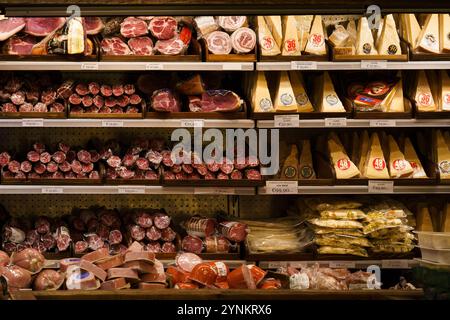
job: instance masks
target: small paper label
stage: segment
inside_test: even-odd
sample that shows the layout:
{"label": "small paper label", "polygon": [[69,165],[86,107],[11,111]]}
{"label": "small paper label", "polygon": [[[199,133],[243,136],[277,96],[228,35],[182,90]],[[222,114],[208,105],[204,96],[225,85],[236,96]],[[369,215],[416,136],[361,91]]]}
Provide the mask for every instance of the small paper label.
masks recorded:
{"label": "small paper label", "polygon": [[292,267],[298,269],[305,268],[307,267],[307,263],[303,261],[289,261],[287,264]]}
{"label": "small paper label", "polygon": [[392,181],[383,181],[369,180],[368,183],[368,192],[371,193],[393,193],[394,191],[394,182]]}
{"label": "small paper label", "polygon": [[163,64],[159,63],[147,63],[145,69],[148,70],[163,70]]}
{"label": "small paper label", "polygon": [[329,266],[331,268],[347,268],[352,269],[356,268],[356,263],[353,261],[330,261]]}
{"label": "small paper label", "polygon": [[272,261],[274,262],[269,262],[268,265],[268,269],[276,269],[282,267],[287,267],[287,262],[285,261]]}
{"label": "small paper label", "polygon": [[382,260],[382,268],[389,269],[408,269],[409,267],[409,265],[408,260],[402,259],[398,259],[400,260]]}
{"label": "small paper label", "polygon": [[387,61],[385,60],[362,60],[361,63],[361,69],[386,69],[387,67]]}
{"label": "small paper label", "polygon": [[103,120],[102,123],[102,127],[123,127],[123,121],[109,120]]}
{"label": "small paper label", "polygon": [[298,192],[298,181],[266,181],[266,185],[267,193],[270,194],[297,194]]}
{"label": "small paper label", "polygon": [[242,63],[223,63],[222,66],[222,70],[242,70]]}
{"label": "small paper label", "polygon": [[315,61],[292,61],[291,64],[291,69],[294,70],[317,70],[317,62]]}
{"label": "small paper label", "polygon": [[235,194],[235,189],[233,188],[194,188],[194,194],[207,194],[226,195],[231,195]]}
{"label": "small paper label", "polygon": [[325,127],[346,127],[347,125],[347,119],[345,118],[325,118]]}
{"label": "small paper label", "polygon": [[371,128],[372,127],[395,127],[396,125],[396,121],[394,120],[389,120],[383,119],[385,120],[370,120],[369,124]]}
{"label": "small paper label", "polygon": [[81,70],[98,70],[99,68],[99,67],[98,63],[82,63],[81,66]]}
{"label": "small paper label", "polygon": [[45,187],[41,189],[41,193],[46,194],[62,194],[63,192],[63,188],[59,187]]}
{"label": "small paper label", "polygon": [[121,187],[118,189],[118,193],[121,194],[145,194],[145,189],[143,186],[142,188],[136,187]]}
{"label": "small paper label", "polygon": [[274,118],[274,127],[279,128],[295,128],[299,127],[299,115],[275,115]]}
{"label": "small paper label", "polygon": [[25,127],[43,127],[44,125],[44,119],[23,119],[22,122],[22,126]]}
{"label": "small paper label", "polygon": [[200,119],[188,119],[184,120],[181,120],[181,127],[199,128],[202,128],[204,125],[204,120]]}

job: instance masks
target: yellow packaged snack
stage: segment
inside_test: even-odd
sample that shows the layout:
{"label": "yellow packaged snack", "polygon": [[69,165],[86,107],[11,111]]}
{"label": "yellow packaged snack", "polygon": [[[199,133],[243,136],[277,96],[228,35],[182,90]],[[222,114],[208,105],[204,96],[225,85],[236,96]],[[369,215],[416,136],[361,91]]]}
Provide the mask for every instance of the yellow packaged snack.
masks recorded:
{"label": "yellow packaged snack", "polygon": [[378,245],[371,248],[371,251],[375,253],[407,253],[413,250],[414,249],[414,245],[402,244],[397,245],[395,244],[386,244],[382,245]]}
{"label": "yellow packaged snack", "polygon": [[386,229],[396,227],[403,225],[403,221],[400,219],[378,219],[370,221],[367,225],[366,224],[363,228],[363,233],[367,235],[375,231],[382,229]]}
{"label": "yellow packaged snack", "polygon": [[368,254],[366,250],[362,248],[358,247],[348,248],[343,248],[327,246],[322,246],[317,249],[318,254],[333,254],[352,255],[364,257],[368,257]]}
{"label": "yellow packaged snack", "polygon": [[364,237],[364,233],[361,230],[357,229],[342,229],[326,228],[314,226],[313,230],[316,234],[320,235],[325,234],[332,234],[346,236],[360,237]]}
{"label": "yellow packaged snack", "polygon": [[365,213],[362,211],[358,209],[339,209],[335,210],[325,210],[320,212],[320,215],[322,219],[329,219],[356,220],[365,219],[366,217]]}
{"label": "yellow packaged snack", "polygon": [[323,246],[329,246],[338,247],[351,248],[352,246],[371,247],[372,245],[367,238],[361,237],[337,236],[339,235],[321,235],[317,236],[315,240],[316,244]]}
{"label": "yellow packaged snack", "polygon": [[308,220],[311,224],[321,227],[333,228],[344,229],[362,229],[363,227],[362,223],[358,222],[359,221],[347,220],[322,219],[317,218]]}
{"label": "yellow packaged snack", "polygon": [[356,209],[361,207],[362,205],[361,203],[353,201],[333,199],[329,199],[323,200],[315,198],[310,198],[305,200],[306,205],[310,207],[311,209],[319,211],[329,210],[350,209]]}

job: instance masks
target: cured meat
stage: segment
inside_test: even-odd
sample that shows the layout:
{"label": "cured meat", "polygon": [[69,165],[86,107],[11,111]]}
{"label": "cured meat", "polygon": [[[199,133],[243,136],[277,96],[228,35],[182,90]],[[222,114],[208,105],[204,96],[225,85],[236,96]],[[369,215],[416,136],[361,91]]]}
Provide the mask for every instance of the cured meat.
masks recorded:
{"label": "cured meat", "polygon": [[91,96],[87,95],[82,98],[82,103],[84,107],[90,107],[93,103],[93,98]]}
{"label": "cured meat", "polygon": [[78,95],[83,96],[88,94],[89,93],[89,89],[87,85],[84,83],[80,83],[76,85],[75,90]]}
{"label": "cured meat", "polygon": [[35,104],[33,108],[33,111],[36,112],[47,112],[48,110],[47,111],[47,107],[44,103],[40,103],[40,102],[36,104]]}
{"label": "cured meat", "polygon": [[21,104],[25,103],[26,96],[25,92],[21,91],[16,91],[18,92],[13,93],[10,98],[12,103],[16,105],[23,105]]}
{"label": "cured meat", "polygon": [[125,278],[117,278],[115,279],[109,280],[102,283],[100,287],[101,290],[118,290],[122,289],[129,288],[130,285],[126,282]]}
{"label": "cured meat", "polygon": [[58,165],[53,161],[49,162],[46,166],[46,170],[50,173],[55,173],[58,169]]}
{"label": "cured meat", "polygon": [[90,249],[95,251],[103,247],[104,246],[104,242],[97,234],[93,234],[89,236],[88,235],[87,240],[88,244]]}
{"label": "cured meat", "polygon": [[184,237],[182,241],[182,248],[184,251],[199,254],[203,251],[203,240],[198,237],[187,235],[189,236]]}
{"label": "cured meat", "polygon": [[124,90],[125,94],[130,95],[131,95],[135,93],[135,86],[132,84],[127,84],[125,85],[124,86]]}
{"label": "cured meat", "polygon": [[97,266],[91,262],[84,259],[82,259],[80,263],[80,268],[93,274],[102,281],[105,281],[107,276],[107,272]]}
{"label": "cured meat", "polygon": [[51,290],[56,290],[60,288],[64,281],[64,275],[60,272],[54,270],[48,269],[40,272],[34,281],[33,288],[38,291]]}
{"label": "cured meat", "polygon": [[132,54],[132,52],[126,43],[122,41],[119,37],[113,37],[109,38],[104,38],[101,42],[101,46],[102,50],[105,55],[128,55]]}
{"label": "cured meat", "polygon": [[171,242],[166,242],[162,245],[161,250],[164,253],[175,253],[176,251],[176,245]]}
{"label": "cured meat", "polygon": [[211,237],[206,237],[205,242],[206,253],[228,253],[231,245],[227,238],[223,236],[209,236]]}
{"label": "cured meat", "polygon": [[153,219],[153,222],[156,227],[161,230],[169,227],[171,220],[171,219],[167,214],[163,213],[159,213],[155,215]]}
{"label": "cured meat", "polygon": [[5,266],[9,264],[10,263],[10,259],[8,254],[5,252],[0,250],[0,268]]}
{"label": "cured meat", "polygon": [[167,89],[159,89],[161,90],[156,90],[153,94],[151,98],[151,104],[152,108],[156,111],[163,112],[181,112],[181,104],[177,97],[171,90]]}
{"label": "cured meat", "polygon": [[83,18],[84,22],[84,27],[87,35],[94,35],[98,34],[103,30],[105,26],[103,23],[102,19],[99,17],[85,17]]}
{"label": "cured meat", "polygon": [[175,262],[177,267],[183,271],[188,273],[192,272],[192,270],[195,266],[195,265],[199,264],[203,262],[201,258],[195,254],[193,253],[179,253],[175,258]]}
{"label": "cured meat", "polygon": [[104,105],[104,100],[102,96],[98,95],[96,95],[93,99],[93,104],[98,108],[102,108]]}
{"label": "cured meat", "polygon": [[45,263],[45,259],[43,255],[38,251],[31,248],[27,248],[19,252],[18,252],[11,257],[12,264],[16,265],[32,273],[36,273],[40,271],[43,267]]}
{"label": "cured meat", "polygon": [[69,97],[69,102],[74,105],[77,105],[81,103],[82,101],[81,97],[78,94],[74,93]]}
{"label": "cured meat", "polygon": [[150,241],[146,246],[146,250],[153,253],[157,253],[161,252],[161,246],[159,242],[155,241]]}
{"label": "cured meat", "polygon": [[31,277],[31,273],[23,268],[17,265],[9,265],[11,266],[2,267],[0,270],[1,274],[6,280],[9,288],[18,289],[28,288],[31,284],[32,279]]}
{"label": "cured meat", "polygon": [[145,212],[137,212],[134,219],[135,223],[144,228],[148,228],[152,226],[153,224],[153,220],[150,214],[149,214]]}
{"label": "cured meat", "polygon": [[124,19],[120,26],[120,34],[126,38],[132,38],[142,36],[147,34],[148,32],[148,27],[146,22],[140,19],[133,17],[126,17],[128,18]]}
{"label": "cured meat", "polygon": [[261,174],[258,170],[254,169],[249,169],[245,171],[245,177],[250,180],[260,180],[262,179]]}
{"label": "cured meat", "polygon": [[50,153],[46,152],[44,152],[40,154],[40,161],[45,164],[49,163],[51,161],[51,157]]}
{"label": "cured meat", "polygon": [[219,111],[222,112],[232,112],[237,110],[241,107],[242,102],[239,96],[233,92],[228,90],[209,90],[202,94],[202,102],[201,100],[202,111],[207,112]]}
{"label": "cured meat", "polygon": [[242,27],[246,24],[247,20],[247,16],[219,16],[217,19],[219,26],[228,32],[233,32]]}
{"label": "cured meat", "polygon": [[146,230],[141,227],[137,225],[131,225],[133,226],[129,226],[129,231],[132,238],[137,241],[140,241],[144,239],[146,235]]}
{"label": "cured meat", "polygon": [[158,52],[163,55],[177,55],[181,54],[186,50],[186,46],[184,42],[180,39],[176,37],[175,38],[167,40],[158,40],[155,45],[154,49]]}
{"label": "cured meat", "polygon": [[174,18],[170,17],[154,17],[150,22],[148,28],[154,37],[160,40],[166,40],[174,38],[176,34],[177,26],[177,22]]}
{"label": "cured meat", "polygon": [[9,162],[8,166],[8,170],[13,173],[18,173],[20,170],[20,163],[18,161],[12,160],[14,161]]}
{"label": "cured meat", "polygon": [[211,53],[216,54],[228,54],[231,52],[232,48],[232,42],[230,37],[226,32],[220,31],[214,31],[207,35],[206,38],[208,49]]}
{"label": "cured meat", "polygon": [[40,37],[44,37],[50,34],[64,25],[67,19],[60,17],[33,17],[31,18],[26,18],[25,33]]}
{"label": "cured meat", "polygon": [[21,112],[32,112],[33,110],[33,105],[30,103],[25,103],[20,106],[18,111]]}
{"label": "cured meat", "polygon": [[108,97],[112,96],[113,92],[112,87],[108,85],[105,85],[105,84],[101,86],[100,91],[103,96]]}
{"label": "cured meat", "polygon": [[139,280],[138,272],[129,268],[112,268],[108,270],[107,275],[108,280],[118,278],[125,278],[131,280]]}
{"label": "cured meat", "polygon": [[176,238],[176,232],[171,228],[169,227],[162,230],[161,231],[161,238],[163,241],[170,242],[175,240]]}
{"label": "cured meat", "polygon": [[100,268],[104,270],[108,270],[108,269],[121,266],[124,262],[124,255],[122,254],[117,254],[117,255],[106,258],[95,264]]}
{"label": "cured meat", "polygon": [[64,152],[60,151],[56,151],[52,156],[51,158],[57,163],[60,164],[64,162],[65,162],[66,158],[66,154]]}
{"label": "cured meat", "polygon": [[17,108],[14,104],[10,103],[7,103],[3,104],[2,108],[2,112],[17,112]]}
{"label": "cured meat", "polygon": [[161,234],[160,230],[158,230],[154,225],[146,230],[146,238],[151,241],[156,241],[160,239],[161,239]]}
{"label": "cured meat", "polygon": [[88,88],[90,93],[95,96],[96,95],[100,92],[100,88],[99,84],[95,82],[92,82],[88,84]]}
{"label": "cured meat", "polygon": [[61,103],[55,102],[51,104],[50,103],[49,109],[50,107],[49,111],[52,112],[64,112],[65,107]]}
{"label": "cured meat", "polygon": [[66,227],[62,226],[58,227],[60,228],[57,228],[55,236],[56,240],[56,245],[59,251],[66,251],[69,247],[70,244],[72,240],[69,231]]}
{"label": "cured meat", "polygon": [[26,23],[26,22],[25,18],[20,18],[13,17],[9,18],[0,20],[0,41],[4,41],[6,40],[20,31],[25,27]]}
{"label": "cured meat", "polygon": [[139,95],[135,94],[134,94],[130,96],[129,101],[131,104],[135,105],[141,103],[142,99]]}
{"label": "cured meat", "polygon": [[105,27],[102,33],[105,36],[111,35],[120,32],[120,26],[121,22],[125,19],[122,17],[114,17],[112,18],[108,18],[106,22],[105,23]]}
{"label": "cured meat", "polygon": [[72,169],[70,163],[66,161],[62,162],[64,163],[59,164],[58,168],[63,172],[68,172]]}
{"label": "cured meat", "polygon": [[122,232],[121,234],[120,230],[113,230],[111,231],[110,231],[108,239],[110,244],[117,244],[121,243],[123,238],[122,237]]}
{"label": "cured meat", "polygon": [[85,241],[77,241],[75,244],[74,249],[76,254],[80,254],[86,252],[89,246],[87,242]]}
{"label": "cured meat", "polygon": [[153,53],[153,41],[148,37],[135,37],[137,38],[132,38],[128,41],[128,45],[132,52],[136,55],[152,55]]}
{"label": "cured meat", "polygon": [[255,47],[256,43],[256,36],[255,32],[251,29],[250,28],[242,27],[233,32],[231,36],[231,43],[233,48],[236,53],[248,53],[252,51]]}
{"label": "cured meat", "polygon": [[224,221],[226,222],[221,222],[218,227],[219,232],[229,240],[232,241],[236,242],[240,242],[244,241],[248,233],[248,229],[247,225],[239,222],[228,222]]}
{"label": "cured meat", "polygon": [[1,153],[0,154],[0,167],[2,167],[6,165],[10,162],[11,158],[11,157],[7,152],[3,152]]}
{"label": "cured meat", "polygon": [[[23,36],[14,36],[8,39],[4,46],[4,50],[7,54],[12,55],[31,55],[33,46],[37,43],[37,41],[35,37],[29,35],[25,35]],[[0,20],[0,24],[2,20]],[[0,34],[1,36],[1,32],[0,30]]]}
{"label": "cured meat", "polygon": [[91,155],[88,151],[84,150],[80,150],[77,154],[77,159],[81,162],[87,164],[91,163]]}
{"label": "cured meat", "polygon": [[113,85],[112,89],[113,95],[117,97],[122,95],[124,94],[124,90],[122,85],[118,84],[114,85]]}
{"label": "cured meat", "polygon": [[213,235],[215,231],[216,223],[216,219],[207,218],[199,216],[193,216],[184,222],[184,227],[189,235],[199,237],[207,237]]}
{"label": "cured meat", "polygon": [[[117,103],[119,107],[123,108],[127,106],[130,102],[130,98],[127,96],[125,95],[123,95],[119,97],[118,98],[116,102]],[[118,110],[122,111],[121,109]]]}

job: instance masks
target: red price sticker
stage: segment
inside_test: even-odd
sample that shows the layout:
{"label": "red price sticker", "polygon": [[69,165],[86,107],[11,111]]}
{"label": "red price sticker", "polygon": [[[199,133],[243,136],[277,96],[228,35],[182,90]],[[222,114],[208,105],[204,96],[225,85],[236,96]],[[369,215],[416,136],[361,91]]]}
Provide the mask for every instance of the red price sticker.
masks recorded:
{"label": "red price sticker", "polygon": [[347,159],[341,159],[337,161],[337,167],[341,170],[346,170],[350,168],[350,161]]}
{"label": "red price sticker", "polygon": [[386,166],[386,164],[384,160],[380,158],[375,158],[372,164],[375,170],[380,171],[384,170]]}

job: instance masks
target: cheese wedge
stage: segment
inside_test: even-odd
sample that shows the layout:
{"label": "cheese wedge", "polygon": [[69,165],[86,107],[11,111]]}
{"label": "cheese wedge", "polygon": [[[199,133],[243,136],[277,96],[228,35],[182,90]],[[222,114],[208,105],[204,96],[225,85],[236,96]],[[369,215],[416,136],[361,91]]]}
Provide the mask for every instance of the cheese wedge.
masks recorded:
{"label": "cheese wedge", "polygon": [[298,174],[298,149],[296,144],[292,144],[291,149],[289,154],[285,160],[283,165],[281,175],[281,179],[292,180],[297,180]]}
{"label": "cheese wedge", "polygon": [[436,53],[440,53],[439,29],[439,21],[438,14],[432,14],[427,16],[425,23],[418,37],[417,44],[417,48],[429,52]]}
{"label": "cheese wedge", "polygon": [[291,84],[297,104],[297,112],[313,112],[314,109],[309,99],[304,86],[304,82],[301,73],[297,71],[290,71],[289,76]]}
{"label": "cheese wedge", "polygon": [[347,43],[349,45],[351,45],[356,46],[357,36],[356,22],[352,19],[348,22],[346,29],[349,34],[349,39]]}
{"label": "cheese wedge", "polygon": [[360,157],[358,164],[358,167],[360,172],[364,172],[364,170],[366,163],[366,159],[368,154],[369,148],[369,136],[367,130],[364,130],[361,137]]}
{"label": "cheese wedge", "polygon": [[295,97],[289,78],[287,71],[281,71],[280,74],[278,83],[275,94],[272,100],[274,104],[275,110],[279,112],[285,112],[289,111],[292,112],[296,112],[298,108],[297,107],[297,103]]}
{"label": "cheese wedge", "polygon": [[298,175],[298,179],[300,180],[304,180],[315,179],[316,175],[313,167],[313,163],[311,149],[310,141],[305,139],[306,140],[302,140],[302,145],[301,152],[299,160]]}
{"label": "cheese wedge", "polygon": [[389,148],[389,171],[391,178],[399,178],[408,176],[414,172],[414,171],[411,165],[405,158],[404,154],[400,150],[397,143],[391,135],[388,136]]}
{"label": "cheese wedge", "polygon": [[341,101],[336,93],[331,79],[328,72],[324,72],[322,76],[318,77],[318,86],[315,88],[317,96],[316,101],[316,106],[320,112],[344,112],[346,111]]}
{"label": "cheese wedge", "polygon": [[404,98],[403,89],[403,80],[402,80],[400,72],[399,71],[398,77],[400,77],[400,79],[393,89],[394,91],[394,95],[390,103],[388,110],[388,112],[405,112]]}
{"label": "cheese wedge", "polygon": [[334,139],[330,138],[328,141],[328,146],[330,154],[330,157],[334,167],[337,179],[348,179],[356,177],[360,175],[359,171],[355,165],[350,159],[345,152],[341,144],[335,141]]}
{"label": "cheese wedge", "polygon": [[405,34],[404,39],[409,43],[413,50],[415,50],[417,46],[417,44],[418,38],[421,32],[421,28],[419,24],[415,15],[416,14],[402,14],[404,21],[404,25],[403,29],[405,30]]}
{"label": "cheese wedge", "polygon": [[298,38],[296,22],[294,16],[283,16],[283,27],[284,33],[283,37],[282,56],[300,56],[301,54],[300,46]]}
{"label": "cheese wedge", "polygon": [[444,111],[450,111],[450,77],[446,70],[441,70],[440,77],[441,82],[440,89],[440,109]]}
{"label": "cheese wedge", "polygon": [[283,47],[282,46],[283,35],[282,26],[281,16],[266,16],[264,17],[270,32],[274,38],[279,48]]}
{"label": "cheese wedge", "polygon": [[410,139],[407,136],[404,141],[404,154],[405,158],[410,164],[413,169],[413,173],[410,177],[415,179],[420,178],[427,178],[427,176],[423,167],[412,144]]}
{"label": "cheese wedge", "polygon": [[341,25],[337,25],[336,24],[335,29],[331,35],[329,36],[329,40],[333,46],[338,47],[342,47],[346,45],[350,37],[350,35],[348,31]]}
{"label": "cheese wedge", "polygon": [[383,55],[400,55],[401,53],[400,40],[398,35],[394,18],[392,14],[389,14],[385,17],[381,34],[378,40],[377,47],[378,54]]}
{"label": "cheese wedge", "polygon": [[436,111],[437,107],[434,101],[434,99],[424,70],[420,70],[418,73],[418,77],[416,90],[414,98],[416,103],[416,105],[419,111]]}
{"label": "cheese wedge", "polygon": [[375,49],[373,37],[370,29],[368,23],[367,17],[362,17],[359,19],[358,26],[356,44],[356,53],[359,55],[376,55],[377,53],[376,49]]}
{"label": "cheese wedge", "polygon": [[281,54],[280,48],[269,29],[264,19],[261,15],[257,17],[258,33],[258,39],[261,52],[261,55],[266,56],[275,56]]}
{"label": "cheese wedge", "polygon": [[372,34],[374,39],[375,47],[376,48],[378,48],[380,41],[382,32],[383,32],[384,25],[384,21],[385,21],[382,17],[379,22],[379,24],[378,29],[374,28],[373,30],[372,28]]}
{"label": "cheese wedge", "polygon": [[325,34],[322,23],[322,19],[320,15],[316,15],[313,22],[308,39],[307,45],[304,51],[310,54],[320,55],[324,55],[328,52],[326,50],[325,38]]}
{"label": "cheese wedge", "polygon": [[422,231],[433,232],[434,230],[430,212],[427,206],[419,206],[416,219],[416,230],[418,231]]}
{"label": "cheese wedge", "polygon": [[450,50],[450,14],[440,14],[439,17],[439,23],[440,41],[439,39],[440,47],[440,51],[443,52],[449,52]]}
{"label": "cheese wedge", "polygon": [[297,33],[299,42],[300,50],[300,51],[304,51],[307,43],[311,26],[314,16],[312,15],[301,15],[299,16],[295,16],[295,17],[297,24]]}
{"label": "cheese wedge", "polygon": [[268,87],[265,75],[263,71],[259,71],[256,76],[256,80],[254,84],[254,88],[252,96],[252,104],[254,112],[271,112],[275,111],[273,105],[272,101]]}
{"label": "cheese wedge", "polygon": [[441,232],[450,232],[450,203],[447,203],[446,205],[442,223]]}
{"label": "cheese wedge", "polygon": [[439,169],[441,179],[450,179],[450,151],[448,146],[444,138],[442,133],[439,129],[436,133],[437,155],[437,162]]}
{"label": "cheese wedge", "polygon": [[369,148],[369,152],[367,157],[365,171],[365,177],[371,179],[389,179],[389,175],[386,163],[380,141],[377,133],[373,133],[371,137],[371,143]]}

